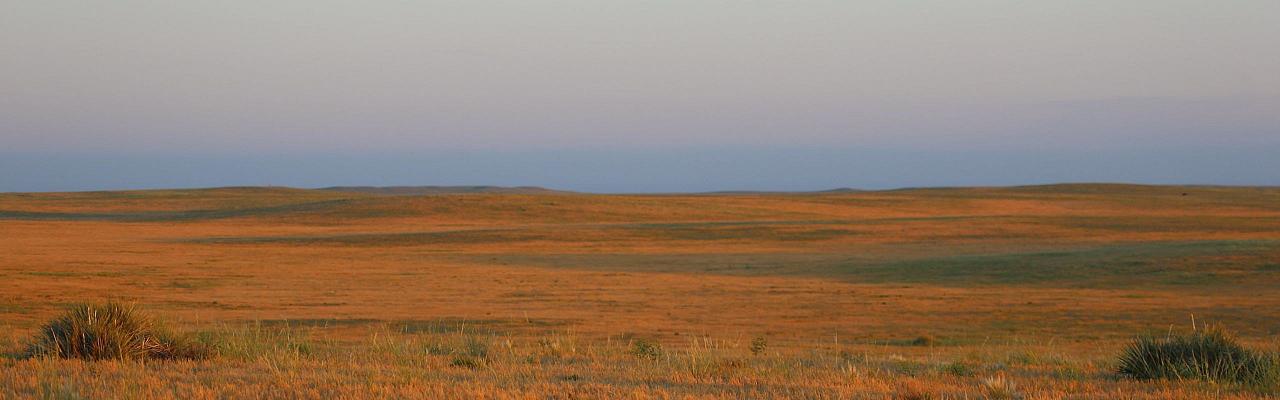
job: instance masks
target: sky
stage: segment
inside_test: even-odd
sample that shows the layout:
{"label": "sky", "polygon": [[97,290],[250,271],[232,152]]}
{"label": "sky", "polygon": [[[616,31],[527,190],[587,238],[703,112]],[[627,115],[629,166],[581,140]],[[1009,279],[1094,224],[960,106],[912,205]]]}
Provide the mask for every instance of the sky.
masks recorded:
{"label": "sky", "polygon": [[801,190],[1091,182],[1187,184],[1280,185],[1280,4],[1274,0],[916,0],[730,0],[493,0],[431,1],[227,0],[218,2],[5,0],[0,9],[0,191],[59,191],[248,185],[533,185],[596,192],[658,192],[732,190]]}

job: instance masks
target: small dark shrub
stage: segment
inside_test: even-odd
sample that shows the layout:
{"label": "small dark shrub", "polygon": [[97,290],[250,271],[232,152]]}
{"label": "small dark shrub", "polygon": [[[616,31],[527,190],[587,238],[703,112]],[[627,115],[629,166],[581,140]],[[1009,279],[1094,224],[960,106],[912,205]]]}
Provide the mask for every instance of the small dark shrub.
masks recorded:
{"label": "small dark shrub", "polygon": [[96,360],[194,359],[208,358],[212,354],[207,347],[186,336],[178,335],[159,325],[156,320],[138,311],[132,306],[111,302],[104,304],[84,304],[71,307],[66,313],[42,327],[26,352],[27,357],[51,357]]}
{"label": "small dark shrub", "polygon": [[637,357],[651,360],[655,360],[661,357],[663,351],[660,344],[641,339],[632,342],[632,346],[629,353]]}
{"label": "small dark shrub", "polygon": [[767,348],[767,340],[762,336],[758,336],[751,341],[750,350],[753,355],[759,355],[763,353]]}
{"label": "small dark shrub", "polygon": [[914,346],[932,346],[937,343],[937,339],[931,336],[925,335],[911,340],[910,344]]}
{"label": "small dark shrub", "polygon": [[1120,359],[1119,373],[1135,379],[1193,379],[1239,383],[1256,386],[1275,387],[1280,380],[1280,368],[1273,357],[1255,352],[1238,344],[1235,338],[1220,328],[1212,327],[1184,335],[1174,335],[1161,339],[1146,337],[1139,338],[1126,348]]}

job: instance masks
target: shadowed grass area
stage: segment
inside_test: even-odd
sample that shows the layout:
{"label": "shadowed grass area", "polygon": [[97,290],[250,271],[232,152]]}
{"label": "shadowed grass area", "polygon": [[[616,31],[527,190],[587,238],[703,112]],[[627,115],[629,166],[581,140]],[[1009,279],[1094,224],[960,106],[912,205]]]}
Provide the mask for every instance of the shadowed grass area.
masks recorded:
{"label": "shadowed grass area", "polygon": [[426,320],[394,320],[358,319],[301,319],[285,320],[279,319],[254,321],[252,325],[275,329],[350,327],[365,327],[382,326],[391,332],[407,334],[466,332],[490,334],[509,333],[518,330],[526,330],[532,328],[543,330],[565,326],[568,322],[555,320],[533,319],[512,320],[508,319],[487,319],[441,318]]}
{"label": "shadowed grass area", "polygon": [[192,220],[201,220],[267,216],[324,211],[351,203],[354,200],[340,199],[263,207],[249,208],[215,209],[171,211],[144,211],[96,213],[62,212],[10,211],[0,210],[0,219],[27,220],[80,221],[148,222],[174,222]]}
{"label": "shadowed grass area", "polygon": [[[1225,240],[1214,241],[1137,243],[1036,252],[1019,252],[953,256],[865,265],[850,264],[841,266],[839,271],[856,279],[874,282],[901,282],[968,285],[981,284],[1064,284],[1097,287],[1122,286],[1136,283],[1173,285],[1202,284],[1208,285],[1241,282],[1251,276],[1266,275],[1254,263],[1261,265],[1280,249],[1280,242],[1265,240]],[[1228,255],[1235,257],[1227,263],[1214,258]]]}
{"label": "shadowed grass area", "polygon": [[[852,238],[875,238],[895,225],[914,234],[899,238],[908,241],[966,240],[1001,240],[1033,238],[1029,232],[1058,232],[1064,229],[1098,232],[1125,233],[1199,232],[1264,233],[1280,230],[1280,217],[1081,217],[1040,217],[997,215],[902,217],[835,220],[774,220],[638,223],[587,223],[540,226],[466,229],[442,231],[273,236],[219,237],[192,239],[185,242],[212,244],[269,244],[302,245],[399,246],[449,244],[520,243],[534,241],[559,242],[640,242],[656,240],[697,242],[744,240],[782,242],[815,242]],[[963,231],[939,230],[937,224],[965,227]],[[1023,237],[1011,230],[1013,226],[1020,227]],[[247,212],[237,216],[250,216]]]}
{"label": "shadowed grass area", "polygon": [[1163,217],[1141,216],[1117,216],[1095,217],[1074,216],[1070,217],[1043,217],[1025,220],[1031,222],[1062,227],[1087,230],[1094,232],[1148,233],[1171,232],[1192,232],[1199,231],[1253,233],[1262,232],[1274,232],[1280,225],[1280,217],[1240,216],[1195,216]]}
{"label": "shadowed grass area", "polygon": [[242,237],[219,237],[195,239],[183,241],[189,243],[216,244],[278,244],[304,246],[321,245],[348,246],[411,246],[441,244],[474,244],[538,242],[604,242],[666,240],[697,241],[760,239],[784,241],[809,241],[830,239],[862,233],[857,230],[823,226],[821,222],[761,222],[735,221],[731,222],[691,223],[565,225],[553,227],[478,229],[418,232]]}
{"label": "shadowed grass area", "polygon": [[[539,239],[545,236],[535,232],[513,229],[470,229],[430,232],[382,233],[343,234],[333,235],[262,236],[258,237],[220,237],[196,239],[184,241],[190,243],[213,244],[278,244],[304,246],[319,245],[356,246],[379,246],[443,244],[494,243],[504,242],[513,243]],[[566,237],[561,240],[571,240]]]}
{"label": "shadowed grass area", "polygon": [[1180,204],[1211,207],[1224,205],[1257,207],[1275,210],[1280,208],[1280,187],[1188,186],[1120,184],[1075,183],[1005,187],[912,188],[884,191],[880,193],[919,197],[960,199],[973,198],[1061,199],[1067,198],[1080,199],[1097,199],[1130,205],[1146,205],[1150,204],[1167,205],[1174,201]]}
{"label": "shadowed grass area", "polygon": [[1084,287],[1118,287],[1136,284],[1179,286],[1198,285],[1251,284],[1280,280],[1274,257],[1280,254],[1280,240],[1214,240],[1210,241],[1154,242],[1059,248],[1038,251],[984,252],[982,248],[951,247],[944,249],[962,253],[957,255],[920,257],[940,249],[928,251],[907,247],[910,256],[901,256],[896,248],[880,249],[881,253],[870,252],[855,254],[834,253],[706,254],[493,254],[451,257],[459,260],[533,266],[545,268],[569,268],[616,271],[704,273],[739,275],[785,275],[831,277],[849,281],[875,283],[912,283],[962,286],[983,285],[1044,285]]}

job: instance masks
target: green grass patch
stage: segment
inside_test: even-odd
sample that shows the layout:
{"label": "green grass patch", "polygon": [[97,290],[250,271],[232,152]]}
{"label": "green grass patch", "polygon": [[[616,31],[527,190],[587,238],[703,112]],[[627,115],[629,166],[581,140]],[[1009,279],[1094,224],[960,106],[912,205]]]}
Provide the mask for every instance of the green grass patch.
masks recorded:
{"label": "green grass patch", "polygon": [[1035,251],[993,251],[980,246],[930,246],[906,245],[878,248],[863,253],[685,254],[638,254],[616,253],[576,254],[529,254],[441,255],[444,260],[489,264],[524,265],[546,268],[567,268],[625,272],[664,272],[757,275],[818,276],[856,282],[922,284],[953,286],[988,285],[1049,285],[1069,287],[1111,288],[1138,285],[1176,286],[1255,285],[1274,281],[1269,277],[1275,268],[1274,255],[1280,252],[1280,240],[1221,240],[1180,242],[1144,242],[1082,247],[1043,248]]}
{"label": "green grass patch", "polygon": [[17,314],[23,314],[27,313],[31,311],[31,307],[25,304],[10,302],[0,302],[0,313],[8,314],[12,313]]}
{"label": "green grass patch", "polygon": [[[860,281],[906,283],[955,284],[963,285],[978,284],[1062,284],[1093,287],[1115,287],[1135,284],[1200,285],[1235,283],[1245,275],[1220,273],[1226,271],[1247,273],[1256,272],[1258,268],[1242,263],[1224,263],[1208,261],[1209,257],[1228,255],[1247,255],[1262,261],[1266,254],[1280,247],[1276,241],[1211,241],[1138,243],[1048,251],[963,255],[868,264],[852,263],[842,266],[841,271],[852,279]],[[1207,258],[1201,262],[1197,257]]]}
{"label": "green grass patch", "polygon": [[316,354],[326,347],[324,343],[313,338],[311,329],[287,326],[275,326],[259,323],[253,323],[243,326],[222,326],[213,330],[203,331],[198,334],[199,341],[213,350],[222,357],[244,360],[254,360],[262,357],[277,358],[294,358]]}

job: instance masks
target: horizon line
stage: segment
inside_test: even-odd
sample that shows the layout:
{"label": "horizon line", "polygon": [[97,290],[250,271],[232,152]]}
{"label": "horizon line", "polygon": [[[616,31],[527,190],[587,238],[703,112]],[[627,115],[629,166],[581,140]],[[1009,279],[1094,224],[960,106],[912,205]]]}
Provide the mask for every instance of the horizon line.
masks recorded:
{"label": "horizon line", "polygon": [[[0,195],[99,193],[166,191],[196,191],[242,189],[276,189],[381,194],[392,196],[470,194],[557,194],[570,195],[574,194],[595,195],[693,195],[778,194],[868,193],[921,190],[958,189],[1015,189],[1019,188],[1100,186],[1119,187],[1174,188],[1233,188],[1280,189],[1280,185],[1249,185],[1198,183],[1163,184],[1114,181],[1066,181],[1047,183],[997,185],[963,185],[907,186],[879,189],[869,189],[854,187],[838,187],[810,190],[733,189],[702,191],[588,191],[559,189],[536,185],[518,185],[514,186],[496,185],[341,185],[317,187],[302,187],[282,185],[238,185],[195,187],[159,187],[77,190],[63,191],[59,190],[43,191],[3,191]],[[433,191],[429,193],[393,193],[394,190],[411,190]]]}

